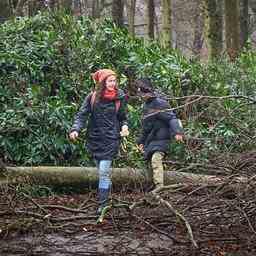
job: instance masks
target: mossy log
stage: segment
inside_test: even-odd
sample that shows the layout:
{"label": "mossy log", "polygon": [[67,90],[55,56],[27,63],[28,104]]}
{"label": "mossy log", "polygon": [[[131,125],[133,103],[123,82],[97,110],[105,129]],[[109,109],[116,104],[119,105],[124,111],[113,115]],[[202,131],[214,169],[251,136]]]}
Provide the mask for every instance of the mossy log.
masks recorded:
{"label": "mossy log", "polygon": [[[68,167],[46,166],[38,166],[36,167],[32,166],[30,167],[5,167],[5,169],[0,171],[0,184],[27,184],[61,186],[69,185],[70,186],[81,186],[91,188],[96,187],[98,182],[98,173],[96,167]],[[112,168],[112,181],[114,187],[143,187],[147,182],[145,170],[128,168]],[[176,183],[212,184],[220,181],[222,177],[215,176],[194,174],[190,173],[185,173],[174,171],[165,171],[165,184],[168,185]]]}

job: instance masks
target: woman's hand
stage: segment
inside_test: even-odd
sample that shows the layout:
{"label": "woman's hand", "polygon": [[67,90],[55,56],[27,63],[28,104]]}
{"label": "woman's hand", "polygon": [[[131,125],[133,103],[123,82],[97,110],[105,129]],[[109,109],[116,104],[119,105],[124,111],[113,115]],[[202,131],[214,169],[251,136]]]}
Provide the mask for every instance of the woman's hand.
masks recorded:
{"label": "woman's hand", "polygon": [[74,131],[69,134],[69,138],[73,141],[77,141],[75,140],[77,139],[79,134],[78,133],[77,131]]}
{"label": "woman's hand", "polygon": [[123,125],[121,129],[120,135],[123,137],[129,136],[129,132],[128,127],[127,125]]}
{"label": "woman's hand", "polygon": [[175,136],[175,140],[178,142],[183,142],[183,135],[181,134],[176,134]]}
{"label": "woman's hand", "polygon": [[142,153],[144,153],[144,145],[143,144],[139,144],[138,146],[137,144],[137,149]]}

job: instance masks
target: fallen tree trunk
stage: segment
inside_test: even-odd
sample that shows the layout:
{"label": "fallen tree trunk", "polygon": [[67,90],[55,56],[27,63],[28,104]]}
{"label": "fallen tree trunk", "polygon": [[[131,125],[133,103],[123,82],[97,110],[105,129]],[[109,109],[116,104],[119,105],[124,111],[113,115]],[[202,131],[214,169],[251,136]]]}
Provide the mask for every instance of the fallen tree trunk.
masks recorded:
{"label": "fallen tree trunk", "polygon": [[[98,173],[96,167],[67,167],[45,166],[32,167],[5,167],[5,170],[0,171],[0,184],[29,184],[42,185],[63,186],[67,185],[72,186],[81,186],[89,188],[96,187],[98,182]],[[146,183],[146,171],[127,167],[128,168],[113,168],[112,173],[112,181],[114,187],[143,187]],[[176,183],[210,184],[215,184],[221,182],[221,177],[210,175],[203,175],[173,171],[165,171],[165,184],[168,185]]]}
{"label": "fallen tree trunk", "polygon": [[[1,171],[0,176],[0,184],[29,184],[42,185],[63,186],[67,185],[72,186],[82,186],[86,187],[91,188],[96,186],[98,182],[98,173],[96,167],[67,167],[45,166],[39,166],[35,167],[31,166],[32,167],[5,167],[5,170]],[[114,168],[112,174],[112,180],[114,185],[134,185],[146,182],[145,181],[145,178],[141,171],[135,170],[131,168]]]}

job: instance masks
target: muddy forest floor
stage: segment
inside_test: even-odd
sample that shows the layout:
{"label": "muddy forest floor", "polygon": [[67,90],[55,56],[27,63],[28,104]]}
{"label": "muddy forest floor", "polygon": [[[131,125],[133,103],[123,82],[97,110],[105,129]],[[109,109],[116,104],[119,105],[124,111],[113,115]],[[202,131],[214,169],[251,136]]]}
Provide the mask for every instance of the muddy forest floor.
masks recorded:
{"label": "muddy forest floor", "polygon": [[[218,184],[198,184],[188,183],[175,186],[169,186],[153,195],[139,191],[131,191],[125,190],[111,193],[113,206],[105,215],[102,223],[97,223],[98,218],[95,213],[97,208],[97,199],[96,192],[56,194],[45,187],[33,191],[28,187],[7,186],[0,189],[0,256],[26,255],[37,256],[50,255],[54,256],[79,255],[172,255],[182,256],[195,255],[237,256],[256,255],[256,201],[255,162],[244,165],[246,160],[242,160],[243,165],[240,169],[236,167],[237,172],[223,177]],[[246,180],[239,181],[235,178],[245,175],[245,165],[246,169]]]}

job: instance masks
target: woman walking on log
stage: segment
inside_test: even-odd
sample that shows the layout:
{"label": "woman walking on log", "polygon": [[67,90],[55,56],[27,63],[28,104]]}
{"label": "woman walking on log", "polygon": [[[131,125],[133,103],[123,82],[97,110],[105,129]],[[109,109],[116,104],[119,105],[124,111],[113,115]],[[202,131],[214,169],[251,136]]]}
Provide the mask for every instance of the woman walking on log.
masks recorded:
{"label": "woman walking on log", "polygon": [[99,207],[96,213],[100,214],[103,209],[107,204],[111,187],[111,165],[114,158],[117,154],[119,149],[121,137],[129,135],[126,111],[127,113],[127,99],[123,91],[118,88],[117,75],[112,69],[101,69],[91,75],[95,83],[95,90],[86,97],[79,111],[76,115],[69,136],[71,140],[77,140],[79,133],[87,124],[87,139],[86,146],[88,150],[92,155],[95,161],[99,174],[99,182],[98,186],[99,200]]}

